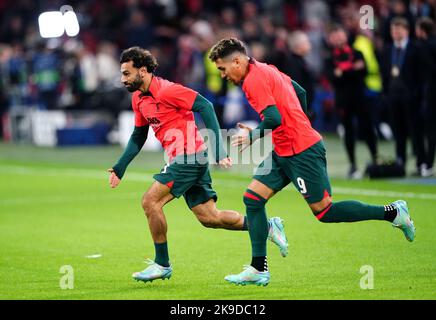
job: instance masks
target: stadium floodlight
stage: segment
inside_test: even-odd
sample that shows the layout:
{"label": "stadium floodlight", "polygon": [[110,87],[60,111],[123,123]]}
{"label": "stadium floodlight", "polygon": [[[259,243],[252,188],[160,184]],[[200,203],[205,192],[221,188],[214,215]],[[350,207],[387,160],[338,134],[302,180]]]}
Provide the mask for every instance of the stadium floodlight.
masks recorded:
{"label": "stadium floodlight", "polygon": [[71,37],[73,37],[77,35],[79,33],[80,29],[77,18],[76,14],[72,11],[68,11],[63,15],[65,24],[65,30],[67,35]]}
{"label": "stadium floodlight", "polygon": [[47,11],[49,12],[44,12],[40,15],[38,19],[39,27],[40,34],[42,38],[52,38],[61,37],[64,33],[65,26],[64,25],[64,19],[62,13],[58,11]]}
{"label": "stadium floodlight", "polygon": [[69,37],[73,37],[79,34],[80,29],[77,17],[74,12],[72,7],[68,5],[63,5],[59,11],[50,11],[41,13],[38,19],[40,33],[41,37],[46,38],[52,38],[61,37],[65,32]]}
{"label": "stadium floodlight", "polygon": [[65,29],[66,33],[69,37],[73,37],[79,34],[80,29],[77,17],[71,6],[65,5],[60,8],[60,10],[63,14],[65,25]]}

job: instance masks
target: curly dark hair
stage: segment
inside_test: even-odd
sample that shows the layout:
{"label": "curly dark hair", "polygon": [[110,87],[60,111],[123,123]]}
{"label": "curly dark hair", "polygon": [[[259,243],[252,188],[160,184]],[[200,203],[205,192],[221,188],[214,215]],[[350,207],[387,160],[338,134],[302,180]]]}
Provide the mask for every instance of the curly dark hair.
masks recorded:
{"label": "curly dark hair", "polygon": [[126,62],[133,61],[133,66],[136,68],[140,68],[144,66],[147,68],[147,72],[152,73],[155,71],[158,65],[156,58],[147,50],[139,47],[132,47],[125,50],[121,53],[120,59],[120,63],[124,63]]}
{"label": "curly dark hair", "polygon": [[246,55],[247,54],[247,50],[245,44],[240,40],[236,38],[230,38],[226,39],[221,40],[213,46],[211,50],[209,55],[209,59],[214,62],[221,58],[222,59],[226,57],[235,52],[239,52],[244,54]]}

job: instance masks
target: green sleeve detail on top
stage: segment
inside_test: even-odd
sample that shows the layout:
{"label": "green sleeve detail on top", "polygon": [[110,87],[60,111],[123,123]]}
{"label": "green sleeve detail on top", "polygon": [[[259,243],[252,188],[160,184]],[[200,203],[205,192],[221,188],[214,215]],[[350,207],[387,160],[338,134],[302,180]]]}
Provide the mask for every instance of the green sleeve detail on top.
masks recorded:
{"label": "green sleeve detail on top", "polygon": [[[212,141],[212,146],[216,163],[228,156],[224,148],[224,145],[218,121],[212,103],[202,96],[203,95],[198,94],[196,98],[192,107],[193,111],[199,112],[207,129],[211,129],[215,136],[215,139],[209,137],[210,141]],[[216,144],[213,147],[213,141]]]}
{"label": "green sleeve detail on top", "polygon": [[306,115],[307,113],[307,101],[306,90],[297,83],[296,81],[292,80],[291,81],[293,86],[296,92],[298,99],[303,110]]}
{"label": "green sleeve detail on top", "polygon": [[118,161],[113,167],[113,169],[118,178],[121,179],[126,171],[127,167],[140,151],[145,143],[148,134],[149,126],[148,125],[144,126],[138,127],[135,126],[124,152],[121,156]]}
{"label": "green sleeve detail on top", "polygon": [[273,130],[282,124],[282,118],[280,113],[275,105],[271,105],[264,109],[262,112],[264,119],[258,126],[249,133],[250,138],[250,142],[253,142],[258,139],[263,137],[265,134],[265,130]]}

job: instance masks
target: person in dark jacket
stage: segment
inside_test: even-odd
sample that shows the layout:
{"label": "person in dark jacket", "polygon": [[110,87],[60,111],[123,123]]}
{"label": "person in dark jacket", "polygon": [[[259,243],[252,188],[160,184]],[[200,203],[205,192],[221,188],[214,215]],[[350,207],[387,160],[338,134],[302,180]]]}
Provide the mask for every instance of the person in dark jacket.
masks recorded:
{"label": "person in dark jacket", "polygon": [[425,130],[424,135],[424,139],[426,150],[426,159],[424,164],[421,169],[420,174],[423,177],[427,177],[433,175],[433,166],[435,158],[436,142],[436,57],[436,44],[435,25],[433,20],[427,17],[422,17],[417,20],[415,31],[419,43],[422,65],[423,65],[422,72],[424,76],[424,126]]}
{"label": "person in dark jacket", "polygon": [[366,75],[366,67],[362,53],[350,47],[345,30],[340,26],[336,26],[330,30],[328,37],[328,42],[331,47],[331,55],[327,60],[325,65],[327,74],[334,88],[336,108],[345,131],[345,137],[344,141],[347,154],[350,163],[349,178],[355,179],[360,178],[362,174],[357,168],[355,153],[356,136],[354,128],[354,121],[357,120],[360,130],[369,150],[373,164],[377,159],[377,139],[370,112],[365,100],[365,86],[364,79]]}
{"label": "person in dark jacket", "polygon": [[313,72],[309,67],[304,58],[310,53],[312,47],[307,34],[302,31],[295,31],[289,35],[288,44],[290,51],[287,61],[287,68],[283,71],[298,83],[306,90],[307,102],[307,114],[312,123],[315,116],[312,109],[312,103],[314,99],[315,89],[315,83],[316,81]]}
{"label": "person in dark jacket", "polygon": [[383,89],[387,97],[389,107],[391,122],[395,140],[397,163],[406,169],[407,153],[407,137],[411,136],[413,150],[416,157],[416,166],[418,174],[425,163],[425,153],[423,140],[422,95],[423,88],[422,85],[423,81],[420,74],[421,67],[420,54],[417,46],[409,37],[409,24],[407,20],[401,17],[397,17],[392,20],[391,25],[391,34],[393,43],[385,47],[382,58],[382,67]]}

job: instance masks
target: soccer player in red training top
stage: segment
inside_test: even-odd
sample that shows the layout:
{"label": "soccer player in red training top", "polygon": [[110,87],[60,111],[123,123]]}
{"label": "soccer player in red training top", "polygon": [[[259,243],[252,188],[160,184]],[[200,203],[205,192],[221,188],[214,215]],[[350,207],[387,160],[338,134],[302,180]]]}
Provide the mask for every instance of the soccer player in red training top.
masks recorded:
{"label": "soccer player in red training top", "polygon": [[[258,112],[262,120],[256,130],[240,125],[246,133],[232,137],[232,145],[246,147],[265,134],[266,129],[272,130],[273,150],[257,170],[243,197],[245,203],[252,249],[252,264],[239,274],[227,276],[225,279],[231,283],[267,285],[270,278],[266,258],[266,241],[268,229],[265,204],[275,194],[291,182],[299,190],[318,220],[325,223],[338,222],[350,222],[368,220],[386,220],[402,230],[408,241],[414,241],[415,229],[405,201],[399,200],[384,206],[371,205],[353,200],[349,201],[333,202],[331,189],[327,172],[325,148],[320,134],[312,128],[308,119],[303,111],[289,77],[281,72],[274,66],[259,62],[248,56],[244,43],[237,39],[232,38],[219,41],[211,50],[209,57],[216,65],[222,76],[237,85],[241,85],[250,105]],[[267,169],[267,163],[272,167]]]}
{"label": "soccer player in red training top", "polygon": [[[162,208],[168,202],[183,195],[188,206],[204,226],[214,228],[221,228],[233,230],[247,230],[246,218],[235,211],[217,209],[215,204],[217,197],[213,188],[208,166],[208,158],[206,146],[195,124],[193,111],[199,111],[207,128],[213,132],[214,137],[210,135],[211,141],[215,140],[214,158],[222,167],[227,168],[233,164],[224,149],[218,123],[212,104],[198,93],[183,86],[155,76],[154,72],[157,66],[156,58],[148,51],[138,47],[132,47],[121,53],[121,81],[129,91],[133,92],[132,105],[135,116],[135,127],[123,154],[115,165],[110,170],[109,184],[113,188],[117,187],[128,165],[139,152],[145,143],[150,125],[166,152],[169,160],[160,173],[153,176],[155,181],[143,197],[142,202],[154,243],[156,256],[154,261],[149,260],[149,265],[145,270],[133,274],[133,279],[147,282],[156,279],[170,278],[172,270],[169,260],[167,241],[167,224]],[[279,247],[282,255],[286,255],[288,246],[280,217],[269,219],[269,239]]]}

